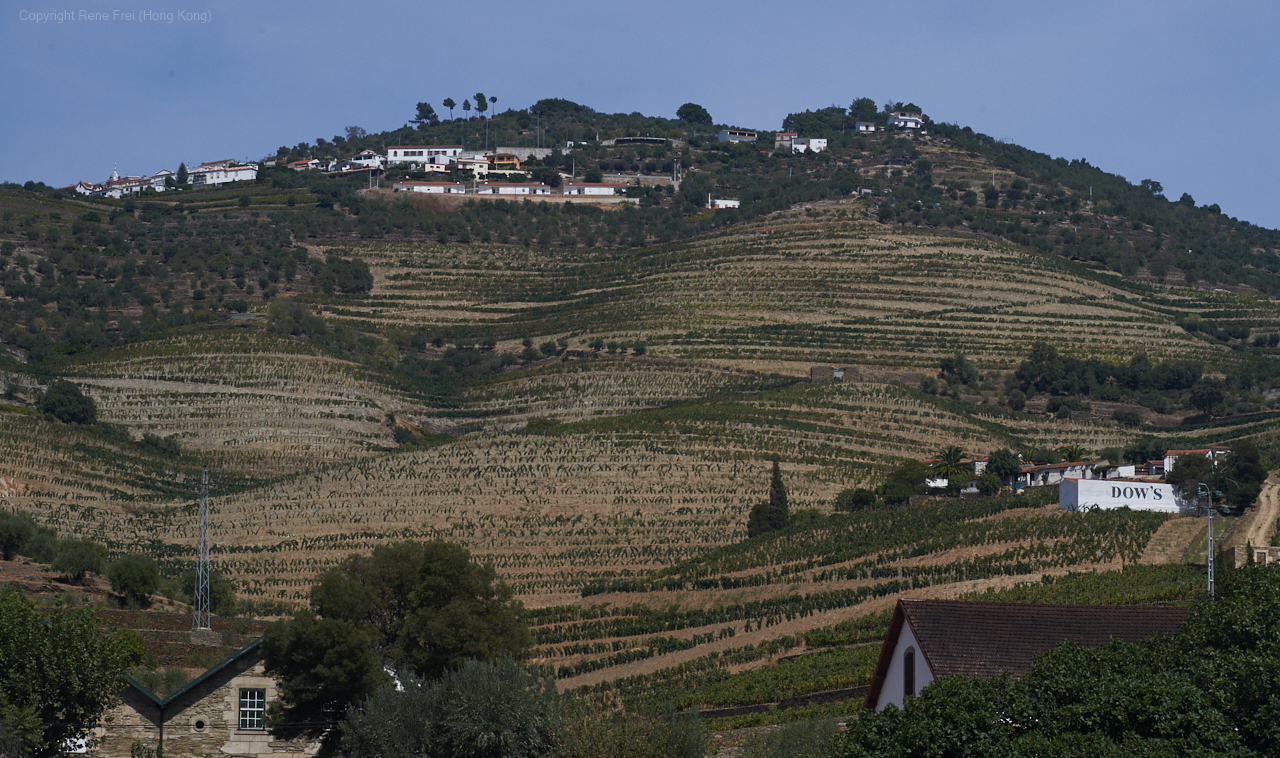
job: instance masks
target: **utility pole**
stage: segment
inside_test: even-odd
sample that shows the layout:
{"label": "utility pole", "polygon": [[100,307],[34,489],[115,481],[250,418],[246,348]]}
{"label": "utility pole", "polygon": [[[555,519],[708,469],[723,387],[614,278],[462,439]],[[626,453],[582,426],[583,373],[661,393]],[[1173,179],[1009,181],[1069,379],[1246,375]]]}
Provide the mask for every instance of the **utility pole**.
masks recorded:
{"label": "utility pole", "polygon": [[1214,599],[1215,587],[1214,545],[1213,528],[1213,508],[1212,491],[1209,485],[1201,482],[1198,487],[1202,502],[1207,502],[1207,589],[1210,599]]}

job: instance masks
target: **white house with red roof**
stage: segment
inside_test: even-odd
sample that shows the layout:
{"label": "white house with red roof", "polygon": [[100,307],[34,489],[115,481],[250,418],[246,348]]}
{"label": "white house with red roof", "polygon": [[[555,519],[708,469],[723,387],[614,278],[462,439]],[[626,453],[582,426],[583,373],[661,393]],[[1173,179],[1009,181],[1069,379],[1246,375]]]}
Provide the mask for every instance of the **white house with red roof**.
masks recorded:
{"label": "white house with red roof", "polygon": [[64,191],[72,191],[82,195],[90,195],[97,194],[100,186],[90,182],[81,181],[73,185],[63,188]]}
{"label": "white house with red roof", "polygon": [[195,169],[189,171],[189,182],[196,186],[213,186],[240,181],[254,181],[257,177],[258,168],[257,164],[231,165],[218,161],[216,164],[203,164]]}
{"label": "white house with red roof", "polygon": [[1218,460],[1230,453],[1230,449],[1222,446],[1213,446],[1209,448],[1182,450],[1168,450],[1164,457],[1164,473],[1166,474],[1172,470],[1178,458],[1185,456],[1196,455],[1202,456],[1208,458],[1216,464]]}
{"label": "white house with red roof", "polygon": [[321,164],[321,162],[317,159],[311,158],[313,159],[304,159],[292,162],[288,164],[288,167],[296,171],[313,170],[318,170]]}
{"label": "white house with red roof", "polygon": [[464,184],[453,182],[439,182],[408,180],[393,183],[393,190],[434,194],[465,194],[466,188]]}
{"label": "white house with red roof", "polygon": [[922,114],[914,112],[903,112],[895,111],[890,114],[889,119],[889,124],[895,127],[909,129],[920,129],[923,125]]}

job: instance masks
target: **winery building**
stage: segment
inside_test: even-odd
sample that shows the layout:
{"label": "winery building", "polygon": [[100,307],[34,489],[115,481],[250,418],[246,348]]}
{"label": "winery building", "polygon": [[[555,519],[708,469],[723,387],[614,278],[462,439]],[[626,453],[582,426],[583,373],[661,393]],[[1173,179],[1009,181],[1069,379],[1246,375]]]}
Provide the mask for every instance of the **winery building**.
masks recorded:
{"label": "winery building", "polygon": [[265,727],[266,705],[277,697],[276,681],[264,673],[259,637],[168,696],[161,698],[139,682],[127,677],[118,704],[96,733],[97,745],[89,752],[101,758],[129,758],[134,742],[153,749],[169,758],[228,755],[262,758],[273,756],[280,758],[314,756],[320,744],[279,740],[271,736]]}

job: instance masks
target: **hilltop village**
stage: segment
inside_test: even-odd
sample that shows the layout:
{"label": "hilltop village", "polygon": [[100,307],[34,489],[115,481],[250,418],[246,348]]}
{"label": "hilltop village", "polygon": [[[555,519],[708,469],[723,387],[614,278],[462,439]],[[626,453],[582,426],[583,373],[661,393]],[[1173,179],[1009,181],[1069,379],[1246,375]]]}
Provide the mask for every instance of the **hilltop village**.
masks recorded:
{"label": "hilltop village", "polygon": [[[366,176],[371,182],[389,171],[406,176],[433,175],[448,182],[408,178],[389,179],[389,186],[396,191],[433,194],[589,197],[626,197],[628,189],[655,177],[651,174],[617,175],[619,181],[605,182],[603,171],[585,167],[582,181],[573,173],[555,172],[544,181],[526,181],[529,171],[520,162],[550,158],[554,152],[570,153],[578,144],[569,140],[561,151],[546,147],[496,147],[492,150],[465,150],[463,145],[395,145],[382,153],[368,148],[346,158],[310,157],[284,162],[269,157],[257,163],[242,163],[229,159],[202,163],[190,170],[183,163],[177,171],[163,169],[150,176],[121,176],[115,171],[102,183],[82,181],[62,189],[82,195],[116,198],[256,181],[260,165],[267,169],[282,165],[295,171],[316,171],[331,177]],[[853,131],[860,135],[873,135],[889,129],[901,134],[927,133],[921,113],[892,110],[883,122],[855,121]],[[773,151],[781,153],[821,153],[829,148],[826,138],[800,136],[798,132],[780,131],[774,135]],[[600,147],[651,146],[680,149],[688,146],[685,139],[644,135],[599,140]],[[724,128],[715,136],[718,143],[757,144],[761,135],[751,130]],[[741,200],[708,195],[707,209],[738,208]],[[668,178],[675,189],[679,189],[680,169],[675,163]]]}

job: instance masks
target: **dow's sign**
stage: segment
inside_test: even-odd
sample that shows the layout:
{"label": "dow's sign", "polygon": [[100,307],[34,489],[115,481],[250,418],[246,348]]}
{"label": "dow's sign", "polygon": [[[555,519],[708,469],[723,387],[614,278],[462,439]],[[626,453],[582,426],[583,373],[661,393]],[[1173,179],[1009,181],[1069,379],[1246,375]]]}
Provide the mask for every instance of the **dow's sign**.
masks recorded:
{"label": "dow's sign", "polygon": [[1172,485],[1164,483],[1128,480],[1082,479],[1066,479],[1060,484],[1059,491],[1060,508],[1073,511],[1127,507],[1134,510],[1146,510],[1175,513],[1186,510],[1181,497]]}

